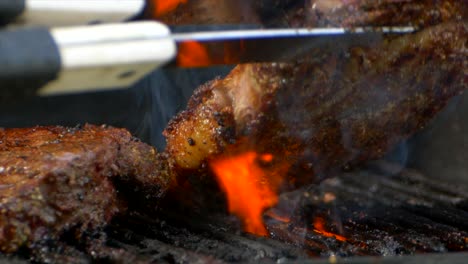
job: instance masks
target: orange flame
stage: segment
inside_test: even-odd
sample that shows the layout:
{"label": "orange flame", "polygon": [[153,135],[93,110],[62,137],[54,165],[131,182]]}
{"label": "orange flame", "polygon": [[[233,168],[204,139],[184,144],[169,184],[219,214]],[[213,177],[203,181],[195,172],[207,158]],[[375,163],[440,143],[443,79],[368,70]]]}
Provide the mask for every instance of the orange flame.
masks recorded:
{"label": "orange flame", "polygon": [[348,240],[344,237],[340,235],[329,232],[325,230],[325,222],[323,218],[319,217],[316,217],[313,224],[314,228],[314,232],[315,232],[324,236],[329,237],[333,237],[337,240],[344,242]]}
{"label": "orange flame", "polygon": [[276,193],[272,190],[270,185],[267,180],[265,173],[259,166],[258,161],[259,159],[265,162],[270,162],[273,158],[271,154],[259,155],[254,152],[248,152],[237,156],[217,159],[209,164],[213,170],[221,187],[225,192],[227,196],[229,211],[242,219],[245,231],[256,235],[267,236],[268,233],[263,223],[262,214],[264,210],[276,204],[278,200]]}
{"label": "orange flame", "polygon": [[181,42],[179,46],[179,50],[177,58],[177,63],[179,66],[194,67],[207,66],[211,64],[210,56],[209,56],[208,52],[204,46],[200,43],[195,41],[189,41],[185,42]]}
{"label": "orange flame", "polygon": [[185,41],[179,44],[179,49],[177,59],[177,65],[184,67],[203,67],[222,64],[236,64],[241,61],[242,55],[245,50],[243,41],[238,42],[222,43],[221,44],[214,42]]}
{"label": "orange flame", "polygon": [[154,13],[156,16],[160,16],[170,12],[176,9],[180,4],[184,4],[187,3],[188,0],[154,0]]}

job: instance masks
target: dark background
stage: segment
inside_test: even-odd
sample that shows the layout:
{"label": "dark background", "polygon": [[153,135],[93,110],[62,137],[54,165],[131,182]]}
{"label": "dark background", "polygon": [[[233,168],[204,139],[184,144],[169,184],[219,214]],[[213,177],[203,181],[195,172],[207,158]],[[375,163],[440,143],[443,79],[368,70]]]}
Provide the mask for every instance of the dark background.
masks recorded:
{"label": "dark background", "polygon": [[0,105],[0,127],[28,127],[38,125],[55,125],[74,126],[85,123],[100,124],[106,124],[118,127],[124,127],[128,129],[135,135],[144,141],[155,146],[161,150],[164,146],[164,138],[160,134],[172,116],[185,108],[188,99],[196,87],[218,76],[228,74],[230,67],[216,67],[216,69],[209,68],[187,69],[163,69],[157,70],[128,89],[91,93],[87,93],[72,95],[37,98],[12,102],[7,105]]}

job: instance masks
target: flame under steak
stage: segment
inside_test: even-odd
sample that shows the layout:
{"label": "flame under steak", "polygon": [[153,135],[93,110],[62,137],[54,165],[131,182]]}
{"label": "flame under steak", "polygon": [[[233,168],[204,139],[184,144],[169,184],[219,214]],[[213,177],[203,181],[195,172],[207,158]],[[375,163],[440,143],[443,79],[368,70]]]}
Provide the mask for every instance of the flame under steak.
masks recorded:
{"label": "flame under steak", "polygon": [[[168,175],[160,174],[158,155],[155,149],[139,141],[123,129],[100,126],[85,125],[81,128],[45,127],[18,129],[0,129],[0,251],[13,252],[24,246],[29,248],[40,247],[42,242],[49,240],[59,240],[64,231],[73,231],[76,237],[80,238],[84,232],[99,229],[108,223],[113,216],[124,211],[126,207],[121,201],[113,183],[114,179],[118,177],[121,181],[130,182],[135,188],[139,186],[141,192],[147,191],[153,197],[158,198],[164,194],[170,179]],[[156,203],[157,199],[150,202]]]}

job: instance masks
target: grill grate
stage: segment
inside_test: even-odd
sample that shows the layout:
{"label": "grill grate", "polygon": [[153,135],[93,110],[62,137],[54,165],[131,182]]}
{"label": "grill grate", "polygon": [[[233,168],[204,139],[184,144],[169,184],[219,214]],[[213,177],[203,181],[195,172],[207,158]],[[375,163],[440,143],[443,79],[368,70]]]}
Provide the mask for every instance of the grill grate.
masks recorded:
{"label": "grill grate", "polygon": [[[219,215],[185,217],[168,213],[165,219],[150,219],[137,215],[117,221],[111,229],[110,238],[120,247],[132,246],[131,251],[138,245],[139,254],[145,252],[154,257],[177,263],[191,261],[207,262],[214,261],[237,262],[256,261],[271,262],[301,260],[308,258],[337,256],[341,257],[362,256],[393,256],[423,253],[445,253],[468,250],[468,194],[461,188],[429,179],[416,171],[402,170],[398,166],[383,162],[379,162],[371,165],[368,169],[349,173],[330,179],[317,186],[312,186],[282,195],[280,205],[274,210],[267,212],[265,218],[273,239],[253,237],[239,232],[238,224],[233,218]],[[331,237],[325,237],[314,230],[313,220],[318,217],[324,220],[326,230],[344,236],[348,241],[343,242]],[[285,214],[290,216],[291,221],[283,220]]]}
{"label": "grill grate", "polygon": [[[236,218],[219,214],[203,216],[177,212],[163,212],[158,218],[146,216],[135,212],[115,220],[106,231],[105,249],[96,244],[90,255],[82,253],[78,250],[72,251],[61,249],[59,253],[42,254],[42,260],[64,260],[66,255],[75,255],[66,259],[76,262],[87,262],[94,258],[131,261],[135,262],[200,263],[248,262],[277,263],[334,261],[334,257],[387,256],[378,260],[384,263],[393,261],[412,263],[443,258],[448,263],[456,263],[467,257],[467,253],[454,253],[468,250],[468,193],[461,188],[432,180],[413,170],[402,170],[397,166],[383,162],[376,162],[367,169],[356,172],[350,172],[325,181],[320,186],[312,186],[281,195],[280,206],[265,213],[265,219],[272,238],[257,237],[242,233]],[[313,219],[323,219],[325,231],[344,236],[347,241],[340,241],[333,237],[326,237],[318,232]],[[357,262],[375,262],[376,258],[357,258]],[[395,258],[395,256],[418,254],[418,257]],[[419,255],[421,253],[444,253],[436,255]]]}

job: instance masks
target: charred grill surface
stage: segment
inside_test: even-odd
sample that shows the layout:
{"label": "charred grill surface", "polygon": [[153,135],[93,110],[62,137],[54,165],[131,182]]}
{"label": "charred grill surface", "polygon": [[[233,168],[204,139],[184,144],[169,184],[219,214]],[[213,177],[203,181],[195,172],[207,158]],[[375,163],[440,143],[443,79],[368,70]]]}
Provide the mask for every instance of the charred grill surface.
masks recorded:
{"label": "charred grill surface", "polygon": [[[114,215],[124,212],[125,208],[113,184],[115,177],[125,182],[132,182],[134,187],[142,191],[134,196],[142,195],[146,189],[156,198],[164,194],[170,180],[157,170],[157,155],[155,149],[133,138],[127,130],[108,127],[87,125],[81,128],[41,127],[21,129],[0,129],[0,251],[13,252],[23,247],[37,249],[51,241],[58,241],[65,233],[79,240],[84,233],[98,230],[107,224]],[[158,200],[150,200],[153,205]]]}
{"label": "charred grill surface", "polygon": [[[468,198],[463,189],[450,185],[442,185],[413,170],[396,171],[393,164],[383,162],[374,164],[371,168],[357,172],[350,172],[328,180],[317,186],[312,185],[293,192],[285,193],[281,196],[279,207],[264,214],[272,238],[261,238],[239,233],[239,223],[233,218],[220,215],[194,215],[190,217],[173,210],[166,212],[160,219],[149,218],[140,214],[116,221],[109,230],[109,235],[113,245],[131,250],[136,250],[143,255],[155,257],[154,262],[163,259],[175,263],[183,263],[195,260],[199,262],[233,262],[258,261],[273,262],[291,260],[300,260],[335,255],[343,257],[358,256],[390,256],[432,252],[443,253],[468,250],[468,227],[464,220],[468,217],[467,203]],[[327,237],[317,231],[313,221],[318,218],[324,219],[324,230],[344,237],[347,241],[340,241],[332,237]]]}
{"label": "charred grill surface", "polygon": [[[392,164],[379,162],[362,171],[346,173],[327,180],[316,186],[306,186],[299,190],[282,194],[278,208],[265,213],[264,219],[273,238],[261,238],[241,233],[239,225],[235,218],[218,214],[190,215],[183,211],[165,210],[156,217],[133,212],[126,216],[116,218],[107,229],[106,250],[119,252],[111,260],[127,260],[160,263],[231,263],[235,262],[292,263],[323,263],[317,257],[386,256],[382,259],[357,258],[355,263],[384,263],[396,260],[388,257],[420,253],[452,253],[440,255],[446,263],[461,263],[466,254],[457,255],[453,252],[466,252],[468,248],[468,228],[466,221],[468,214],[468,197],[463,189],[452,185],[436,182],[413,170],[404,170]],[[56,253],[55,260],[89,261],[104,253],[98,248],[93,256],[80,251]],[[346,242],[322,235],[324,231],[344,237]],[[320,233],[314,224],[317,218],[323,219],[323,229]],[[411,258],[398,258],[398,263],[419,263]],[[431,255],[418,257],[419,261],[432,260],[438,256]]]}

